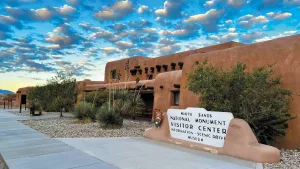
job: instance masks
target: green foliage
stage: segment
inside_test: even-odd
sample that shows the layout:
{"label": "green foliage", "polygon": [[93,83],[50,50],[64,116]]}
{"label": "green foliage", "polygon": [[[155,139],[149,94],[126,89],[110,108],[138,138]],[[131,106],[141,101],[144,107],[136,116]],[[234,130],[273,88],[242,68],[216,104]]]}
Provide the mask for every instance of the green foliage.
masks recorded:
{"label": "green foliage", "polygon": [[100,107],[102,108],[99,108],[97,116],[97,120],[98,119],[101,126],[106,127],[112,127],[116,126],[119,127],[123,125],[123,119],[120,112],[117,109],[109,108],[109,104],[107,103],[104,104]]}
{"label": "green foliage", "polygon": [[121,112],[121,115],[125,116],[129,116],[135,118],[138,114],[142,114],[145,109],[145,104],[140,95],[136,93],[131,93],[125,90],[121,90],[117,92],[116,91],[115,98],[116,98],[113,103],[113,108],[119,110],[117,111]]}
{"label": "green foliage", "polygon": [[87,103],[81,102],[74,108],[74,112],[73,112],[76,118],[78,118],[79,120],[88,119],[92,119],[90,120],[95,121],[96,117],[96,112],[97,112],[95,108],[93,108],[92,103]]}
{"label": "green foliage", "polygon": [[126,101],[124,105],[124,111],[126,111],[131,117],[135,118],[138,114],[142,114],[145,109],[145,104],[140,95],[136,94],[130,94],[128,99]]}
{"label": "green foliage", "polygon": [[[102,106],[106,101],[107,103],[108,93],[109,92],[103,91],[94,91],[86,93],[85,94],[85,101],[89,103],[94,103],[94,107],[98,107],[98,108]],[[81,99],[84,100],[84,98]]]}
{"label": "green foliage", "polygon": [[54,98],[54,107],[55,107],[59,109],[61,113],[61,118],[62,116],[63,109],[72,109],[75,102],[77,94],[76,85],[76,79],[74,78],[72,78],[72,74],[65,74],[62,72],[58,72],[56,76],[48,80],[46,85],[50,90]]}
{"label": "green foliage", "polygon": [[288,112],[288,104],[292,94],[290,90],[280,87],[281,81],[280,77],[275,76],[271,66],[267,68],[263,67],[256,68],[250,73],[245,72],[246,68],[246,65],[242,63],[237,63],[237,65],[230,70],[225,71],[221,69],[208,64],[205,60],[195,71],[189,75],[187,88],[196,94],[200,94],[200,106],[212,111],[218,111],[233,112],[234,117],[246,120],[255,134],[258,140],[262,143],[268,144],[278,136],[285,136],[287,126],[287,121],[293,119]]}
{"label": "green foliage", "polygon": [[64,110],[68,110],[73,109],[76,98],[77,93],[76,84],[76,79],[72,78],[72,74],[65,74],[62,72],[58,72],[56,76],[51,78],[52,79],[47,80],[47,83],[43,86],[38,86],[30,90],[28,95],[28,99],[31,104],[38,104],[43,110],[48,111],[60,111],[62,116],[63,109]]}

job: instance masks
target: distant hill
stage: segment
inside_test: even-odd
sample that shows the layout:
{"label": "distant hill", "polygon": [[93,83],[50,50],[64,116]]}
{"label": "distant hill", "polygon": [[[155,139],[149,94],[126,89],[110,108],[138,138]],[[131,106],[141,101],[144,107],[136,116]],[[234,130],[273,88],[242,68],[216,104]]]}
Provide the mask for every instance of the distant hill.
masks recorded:
{"label": "distant hill", "polygon": [[14,94],[14,92],[7,90],[0,89],[0,94]]}

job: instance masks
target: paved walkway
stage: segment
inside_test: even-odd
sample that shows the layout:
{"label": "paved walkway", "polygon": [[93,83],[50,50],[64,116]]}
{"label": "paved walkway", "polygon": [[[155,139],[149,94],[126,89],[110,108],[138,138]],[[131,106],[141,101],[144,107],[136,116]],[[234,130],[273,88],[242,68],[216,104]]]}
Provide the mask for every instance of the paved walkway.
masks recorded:
{"label": "paved walkway", "polygon": [[72,168],[81,169],[151,169],[155,168],[164,169],[262,169],[262,165],[234,158],[203,152],[142,138],[80,138],[52,139],[47,136],[40,133],[17,121],[18,120],[48,118],[43,116],[35,117],[20,117],[0,110],[0,152],[10,169],[74,169]]}
{"label": "paved walkway", "polygon": [[126,138],[72,138],[58,139],[90,155],[107,162],[117,167],[124,169],[152,169],[156,168],[163,169],[262,169],[262,165],[247,161],[225,156],[218,155],[210,153],[198,151],[170,144],[168,144],[152,140],[141,138]]}
{"label": "paved walkway", "polygon": [[10,169],[74,169],[72,168],[81,169],[117,169],[117,168],[103,161],[91,156],[64,143],[56,139],[52,139],[45,135],[40,133],[33,129],[17,121],[17,120],[34,119],[39,119],[43,117],[22,117],[11,114],[4,111],[0,109],[0,153]]}

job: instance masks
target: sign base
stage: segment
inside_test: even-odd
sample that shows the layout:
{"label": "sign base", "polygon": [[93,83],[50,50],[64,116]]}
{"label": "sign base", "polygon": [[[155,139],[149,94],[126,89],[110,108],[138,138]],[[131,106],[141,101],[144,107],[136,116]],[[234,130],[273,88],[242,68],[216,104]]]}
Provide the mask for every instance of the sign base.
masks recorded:
{"label": "sign base", "polygon": [[164,117],[159,129],[155,127],[147,129],[144,133],[144,137],[147,138],[177,145],[198,150],[203,151],[214,153],[222,155],[226,155],[241,159],[242,159],[259,163],[276,163],[280,161],[280,152],[277,148],[270,146],[258,143],[258,142],[247,122],[241,119],[237,119],[235,118],[231,120],[228,129],[225,142],[223,147],[217,147],[206,145],[199,143],[177,139],[171,137],[168,119],[167,113],[164,113]]}

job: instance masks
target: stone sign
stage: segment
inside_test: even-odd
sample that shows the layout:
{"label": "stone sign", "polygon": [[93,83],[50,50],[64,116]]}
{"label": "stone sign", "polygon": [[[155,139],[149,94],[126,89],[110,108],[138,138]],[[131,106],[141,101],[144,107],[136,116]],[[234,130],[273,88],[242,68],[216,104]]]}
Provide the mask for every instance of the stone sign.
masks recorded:
{"label": "stone sign", "polygon": [[232,113],[226,112],[218,112],[208,111],[202,108],[188,108],[186,109],[169,109],[167,113],[168,117],[170,131],[171,137],[183,140],[199,143],[212,146],[219,147],[223,147],[226,135],[230,121],[234,118]]}

